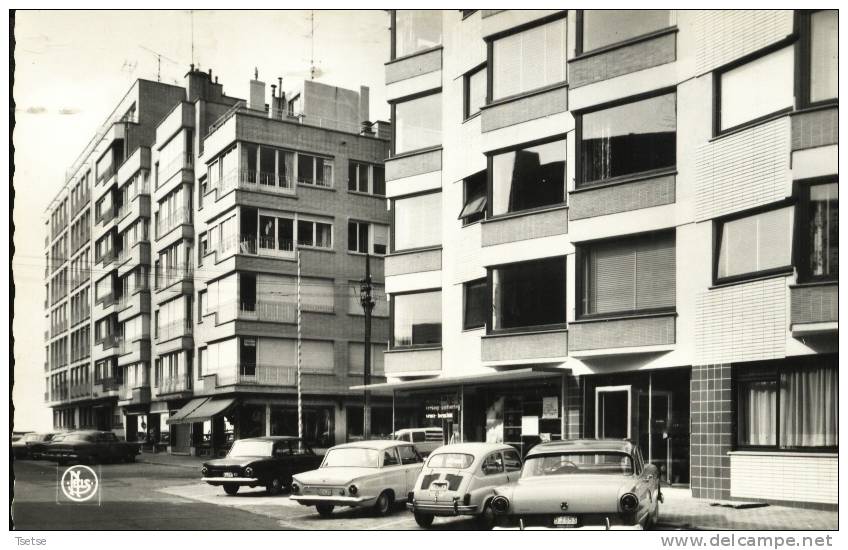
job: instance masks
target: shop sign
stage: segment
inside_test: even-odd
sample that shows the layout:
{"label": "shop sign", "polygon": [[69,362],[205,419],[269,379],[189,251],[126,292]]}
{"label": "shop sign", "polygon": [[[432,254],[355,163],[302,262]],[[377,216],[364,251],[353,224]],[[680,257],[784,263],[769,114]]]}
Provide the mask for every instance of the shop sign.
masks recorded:
{"label": "shop sign", "polygon": [[522,429],[521,434],[523,436],[538,436],[539,432],[539,416],[522,416],[522,421],[521,425]]}
{"label": "shop sign", "polygon": [[456,420],[456,415],[460,408],[460,404],[457,396],[449,395],[451,396],[443,396],[438,399],[425,400],[425,417],[429,419],[445,419]]}
{"label": "shop sign", "polygon": [[556,396],[552,397],[544,397],[542,401],[542,419],[554,419],[559,418],[558,398]]}

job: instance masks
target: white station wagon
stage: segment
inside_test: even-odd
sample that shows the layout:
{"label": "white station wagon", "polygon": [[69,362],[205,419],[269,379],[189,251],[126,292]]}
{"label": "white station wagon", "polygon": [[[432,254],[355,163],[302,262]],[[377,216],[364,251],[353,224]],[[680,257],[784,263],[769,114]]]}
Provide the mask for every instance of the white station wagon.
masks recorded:
{"label": "white station wagon", "polygon": [[330,517],[336,506],[365,508],[370,507],[379,515],[386,515],[398,499],[402,499],[411,491],[422,468],[423,460],[412,444],[394,440],[376,440],[351,443],[335,446],[327,451],[319,469],[294,475],[290,499],[304,506],[315,506],[318,513],[323,517]]}

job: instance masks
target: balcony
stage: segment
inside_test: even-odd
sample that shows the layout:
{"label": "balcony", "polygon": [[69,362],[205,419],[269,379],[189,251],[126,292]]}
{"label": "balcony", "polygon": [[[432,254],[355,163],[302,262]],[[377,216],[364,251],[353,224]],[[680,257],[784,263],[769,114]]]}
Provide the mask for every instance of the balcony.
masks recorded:
{"label": "balcony", "polygon": [[217,372],[217,386],[240,385],[288,386],[296,386],[296,368],[289,366],[254,364],[243,364],[239,367],[232,367],[226,370],[230,372]]}
{"label": "balcony", "polygon": [[180,375],[175,377],[167,377],[160,380],[158,385],[156,386],[158,395],[176,394],[192,391],[192,382],[191,378],[185,375]]}
{"label": "balcony", "polygon": [[162,342],[186,336],[191,336],[193,328],[191,323],[185,320],[180,320],[162,325],[158,329],[156,338],[157,342]]}
{"label": "balcony", "polygon": [[159,190],[175,175],[183,170],[193,170],[193,158],[184,153],[179,156],[171,160],[168,165],[160,168],[160,173],[159,184],[156,189]]}
{"label": "balcony", "polygon": [[125,384],[120,387],[118,397],[120,406],[139,405],[143,405],[148,404],[151,400],[151,389],[149,383],[145,382],[142,385],[134,387]]}
{"label": "balcony", "polygon": [[191,209],[184,207],[178,209],[170,215],[159,217],[156,226],[157,238],[161,238],[180,225],[187,225],[191,224]]}
{"label": "balcony", "polygon": [[91,397],[92,395],[92,387],[90,383],[84,382],[85,383],[71,384],[69,388],[69,399],[77,399]]}
{"label": "balcony", "polygon": [[99,380],[101,381],[99,383],[103,393],[116,392],[120,389],[120,384],[117,378],[113,377],[106,377]]}
{"label": "balcony", "polygon": [[826,282],[805,284],[790,286],[790,314],[791,332],[794,337],[813,335],[838,334],[838,284],[835,280]]}
{"label": "balcony", "polygon": [[442,348],[426,348],[392,349],[384,353],[385,376],[390,377],[396,377],[419,376],[438,375],[442,370]]}
{"label": "balcony", "polygon": [[235,189],[247,191],[262,192],[284,195],[294,195],[296,191],[293,181],[287,175],[263,172],[258,172],[254,170],[241,170],[234,169],[222,177],[213,189],[216,189],[219,197]]}
{"label": "balcony", "polygon": [[289,323],[296,323],[297,305],[293,302],[283,302],[257,301],[253,303],[240,302],[237,312],[237,318],[241,320],[266,322]]}
{"label": "balcony", "polygon": [[569,356],[578,357],[652,353],[672,351],[676,341],[676,313],[671,313],[637,315],[632,317],[589,319],[578,320],[569,324]]}
{"label": "balcony", "polygon": [[563,362],[568,354],[568,338],[566,329],[557,329],[541,331],[494,334],[486,335],[481,340],[481,356],[484,363],[494,364],[501,363],[543,362],[546,360],[550,362]]}
{"label": "balcony", "polygon": [[179,282],[193,282],[193,267],[190,265],[185,267],[173,266],[163,268],[155,277],[155,287],[157,291],[167,288]]}
{"label": "balcony", "polygon": [[117,261],[119,257],[120,251],[114,250],[116,249],[111,249],[100,256],[98,260],[101,264],[103,268],[108,268],[112,263]]}

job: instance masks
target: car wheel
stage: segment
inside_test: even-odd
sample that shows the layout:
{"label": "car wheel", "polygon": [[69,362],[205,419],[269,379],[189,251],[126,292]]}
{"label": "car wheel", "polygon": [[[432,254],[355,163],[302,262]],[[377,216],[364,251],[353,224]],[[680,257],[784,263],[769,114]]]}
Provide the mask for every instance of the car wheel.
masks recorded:
{"label": "car wheel", "polygon": [[282,492],[283,486],[281,479],[275,476],[266,486],[266,491],[268,495],[274,496],[278,495]]}
{"label": "car wheel", "polygon": [[490,530],[494,527],[495,523],[495,515],[490,505],[486,503],[482,512],[476,519],[478,529],[485,530]]}
{"label": "car wheel", "polygon": [[324,518],[328,518],[332,516],[332,513],[334,509],[334,505],[328,504],[319,504],[315,506],[319,515]]}
{"label": "car wheel", "polygon": [[414,512],[414,518],[416,522],[420,527],[425,528],[429,528],[433,524],[434,520],[434,515],[426,513],[418,512]]}
{"label": "car wheel", "polygon": [[225,483],[223,486],[224,490],[226,494],[231,496],[237,494],[239,490],[239,485],[230,483]]}
{"label": "car wheel", "polygon": [[379,496],[374,506],[374,511],[377,516],[384,516],[388,514],[391,509],[392,504],[393,500],[392,494],[388,491],[383,491]]}

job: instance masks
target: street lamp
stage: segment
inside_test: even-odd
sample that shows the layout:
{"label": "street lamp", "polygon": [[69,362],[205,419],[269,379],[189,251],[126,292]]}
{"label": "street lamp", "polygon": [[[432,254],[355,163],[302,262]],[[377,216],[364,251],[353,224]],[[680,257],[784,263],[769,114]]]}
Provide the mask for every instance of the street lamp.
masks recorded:
{"label": "street lamp", "polygon": [[364,372],[363,383],[364,387],[363,414],[363,437],[367,440],[370,436],[370,413],[369,386],[371,382],[371,318],[372,312],[376,303],[372,293],[373,289],[370,268],[370,254],[366,253],[365,262],[365,278],[360,281],[360,303],[364,311]]}

